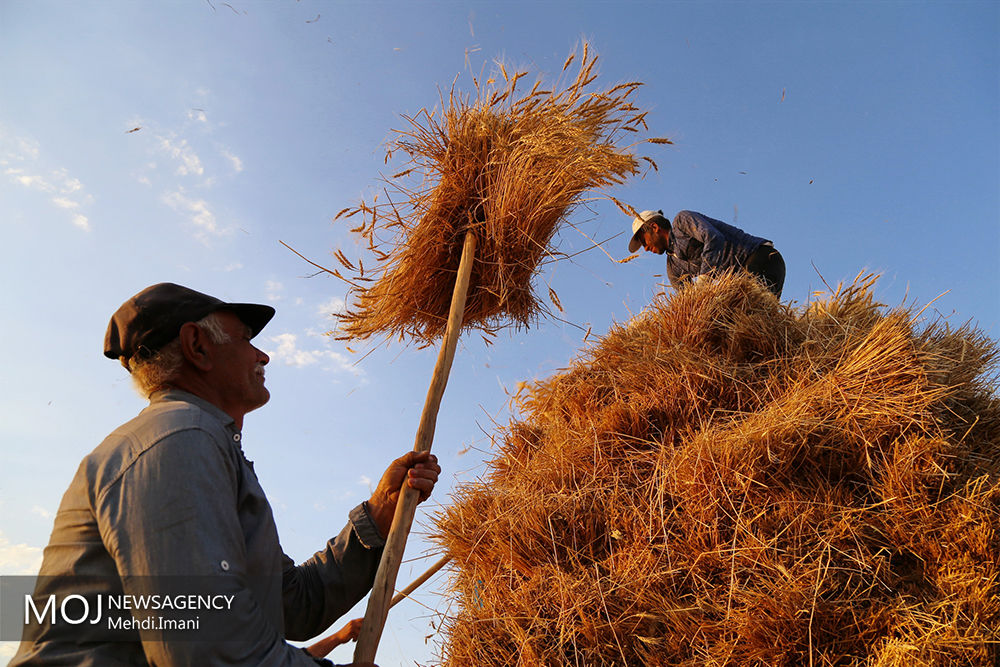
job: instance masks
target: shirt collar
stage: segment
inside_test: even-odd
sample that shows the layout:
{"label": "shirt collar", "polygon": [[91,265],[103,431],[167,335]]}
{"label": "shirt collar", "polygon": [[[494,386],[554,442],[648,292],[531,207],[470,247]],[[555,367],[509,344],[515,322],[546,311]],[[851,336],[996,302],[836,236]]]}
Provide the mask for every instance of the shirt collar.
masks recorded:
{"label": "shirt collar", "polygon": [[[220,408],[206,400],[194,394],[175,388],[169,388],[154,392],[149,398],[151,406],[168,401],[183,401],[197,406],[217,418],[226,429],[235,435],[241,432],[236,427],[234,418]],[[237,443],[240,438],[236,438]]]}

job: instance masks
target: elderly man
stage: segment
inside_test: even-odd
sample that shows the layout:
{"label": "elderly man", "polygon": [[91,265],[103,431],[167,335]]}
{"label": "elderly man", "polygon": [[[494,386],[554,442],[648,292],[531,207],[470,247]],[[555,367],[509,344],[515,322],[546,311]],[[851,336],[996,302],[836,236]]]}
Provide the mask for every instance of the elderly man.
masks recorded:
{"label": "elderly man", "polygon": [[633,235],[629,243],[629,252],[634,253],[641,247],[650,252],[667,255],[667,274],[672,285],[677,289],[705,275],[728,270],[743,269],[756,277],[780,299],[785,276],[784,260],[771,241],[751,235],[733,226],[693,211],[680,211],[675,217],[672,224],[664,217],[662,211],[647,210],[633,220],[632,227]]}
{"label": "elderly man", "polygon": [[243,416],[269,401],[263,370],[269,358],[250,342],[275,314],[271,306],[226,302],[175,284],[162,283],[147,288],[124,303],[112,317],[105,338],[104,355],[121,361],[151,403],[136,417],[117,429],[83,460],[60,505],[30,608],[25,600],[25,615],[34,612],[12,665],[304,665],[331,664],[285,642],[308,639],[321,633],[370,591],[403,481],[427,499],[441,472],[434,456],[411,452],[390,463],[370,500],[353,509],[343,530],[307,561],[298,566],[282,552],[270,505],[241,446]]}

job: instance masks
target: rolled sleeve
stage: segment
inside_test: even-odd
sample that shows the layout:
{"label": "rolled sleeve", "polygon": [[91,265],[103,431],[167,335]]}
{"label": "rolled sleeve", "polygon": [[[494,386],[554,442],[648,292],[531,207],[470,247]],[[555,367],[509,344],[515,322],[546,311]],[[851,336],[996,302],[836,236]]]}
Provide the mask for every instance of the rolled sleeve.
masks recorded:
{"label": "rolled sleeve", "polygon": [[367,508],[367,503],[362,503],[356,507],[350,512],[349,517],[350,522],[358,538],[366,548],[375,549],[380,549],[384,547],[385,542]]}

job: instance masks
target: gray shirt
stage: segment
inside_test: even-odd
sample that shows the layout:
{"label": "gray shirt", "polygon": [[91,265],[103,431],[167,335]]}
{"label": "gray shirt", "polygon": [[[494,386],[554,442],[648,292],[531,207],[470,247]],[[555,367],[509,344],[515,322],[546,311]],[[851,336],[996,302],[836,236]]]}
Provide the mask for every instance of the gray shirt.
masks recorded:
{"label": "gray shirt", "polygon": [[714,272],[743,268],[750,254],[764,243],[770,243],[769,240],[751,235],[736,227],[697,212],[684,210],[676,215],[671,226],[667,251],[667,273],[671,284],[678,288],[698,276]]}
{"label": "gray shirt", "polygon": [[173,593],[224,596],[229,608],[212,616],[212,625],[182,636],[157,629],[136,629],[130,641],[108,641],[96,624],[41,623],[28,628],[12,665],[316,665],[310,657],[284,640],[306,640],[322,632],[371,590],[384,542],[363,504],[351,511],[349,524],[309,560],[297,566],[281,549],[270,505],[242,448],[234,420],[219,408],[185,391],[169,390],[152,395],[150,405],[135,418],[118,428],[82,461],[60,505],[36,586],[35,597],[81,595],[91,600],[110,595],[140,596]]}

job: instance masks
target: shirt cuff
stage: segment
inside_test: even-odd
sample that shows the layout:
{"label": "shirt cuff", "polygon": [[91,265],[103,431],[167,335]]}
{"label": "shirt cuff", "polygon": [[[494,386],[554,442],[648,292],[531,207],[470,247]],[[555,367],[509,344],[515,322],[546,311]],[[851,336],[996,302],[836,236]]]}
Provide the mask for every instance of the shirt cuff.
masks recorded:
{"label": "shirt cuff", "polygon": [[356,535],[363,546],[370,549],[377,548],[381,548],[385,546],[385,540],[381,535],[374,521],[368,512],[366,503],[362,503],[354,508],[349,515],[350,522]]}
{"label": "shirt cuff", "polygon": [[308,653],[307,648],[301,648],[302,652],[311,660],[317,665],[324,667],[337,667],[331,661],[324,658],[317,658]]}

